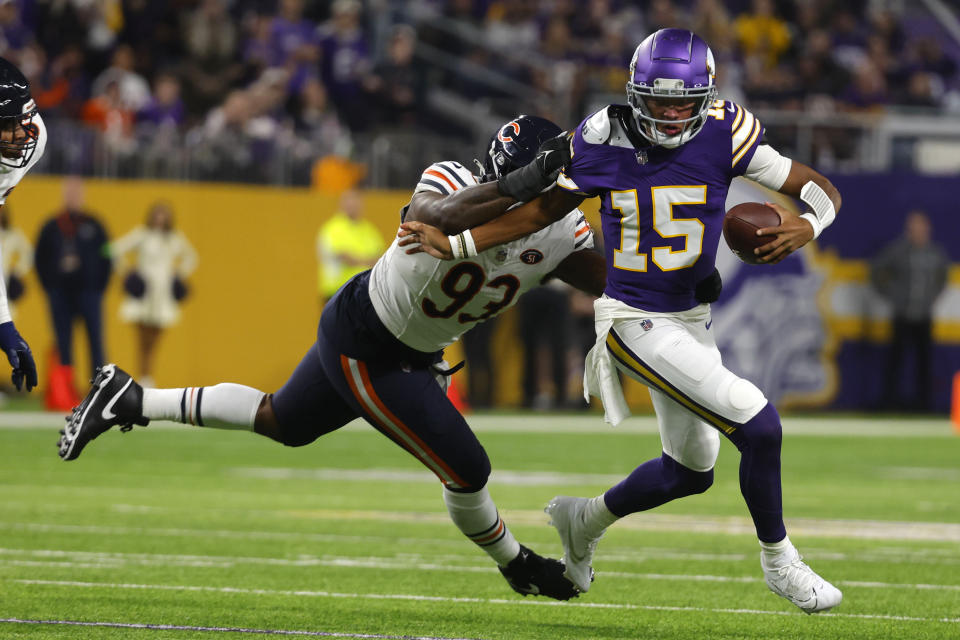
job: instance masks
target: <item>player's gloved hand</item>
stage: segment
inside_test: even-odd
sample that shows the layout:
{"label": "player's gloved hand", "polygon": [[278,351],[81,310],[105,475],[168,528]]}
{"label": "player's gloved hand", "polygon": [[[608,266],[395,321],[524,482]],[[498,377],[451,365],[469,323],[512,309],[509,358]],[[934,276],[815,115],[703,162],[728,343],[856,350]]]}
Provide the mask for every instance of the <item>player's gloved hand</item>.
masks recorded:
{"label": "player's gloved hand", "polygon": [[527,202],[537,197],[540,193],[554,184],[560,171],[569,164],[571,157],[571,140],[572,134],[566,132],[547,140],[542,143],[533,161],[526,165],[500,177],[498,181],[498,190],[502,195],[511,197],[520,202]]}
{"label": "player's gloved hand", "polygon": [[713,303],[718,299],[722,290],[722,280],[719,271],[715,268],[711,274],[697,283],[695,289],[695,297],[698,302],[703,303]]}
{"label": "player's gloved hand", "polygon": [[4,352],[13,370],[11,380],[19,391],[25,382],[27,392],[37,385],[38,379],[36,366],[30,349],[26,341],[20,336],[12,321],[0,324],[0,347]]}

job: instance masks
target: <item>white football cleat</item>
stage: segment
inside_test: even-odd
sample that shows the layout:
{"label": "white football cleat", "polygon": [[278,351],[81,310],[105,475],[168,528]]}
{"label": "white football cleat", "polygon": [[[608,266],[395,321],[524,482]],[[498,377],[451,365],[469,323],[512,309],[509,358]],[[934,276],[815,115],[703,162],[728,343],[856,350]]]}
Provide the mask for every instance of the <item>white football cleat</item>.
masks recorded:
{"label": "white football cleat", "polygon": [[586,532],[582,516],[589,499],[577,497],[555,496],[544,510],[551,518],[550,523],[558,530],[564,549],[565,576],[576,585],[581,592],[587,592],[593,579],[592,559],[598,542],[601,536],[591,537]]}
{"label": "white football cleat", "polygon": [[766,582],[771,591],[787,599],[808,614],[828,611],[842,602],[842,592],[820,576],[804,563],[799,553],[794,547],[778,556],[768,564],[761,551],[761,564]]}

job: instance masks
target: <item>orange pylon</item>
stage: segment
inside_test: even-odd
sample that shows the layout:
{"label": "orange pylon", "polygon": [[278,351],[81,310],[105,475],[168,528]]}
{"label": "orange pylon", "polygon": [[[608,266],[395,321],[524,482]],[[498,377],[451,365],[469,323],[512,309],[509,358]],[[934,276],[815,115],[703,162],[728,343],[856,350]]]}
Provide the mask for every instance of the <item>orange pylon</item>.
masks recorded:
{"label": "orange pylon", "polygon": [[457,410],[462,414],[468,414],[471,410],[465,394],[461,392],[457,383],[457,375],[455,374],[450,376],[449,383],[447,390],[447,397]]}

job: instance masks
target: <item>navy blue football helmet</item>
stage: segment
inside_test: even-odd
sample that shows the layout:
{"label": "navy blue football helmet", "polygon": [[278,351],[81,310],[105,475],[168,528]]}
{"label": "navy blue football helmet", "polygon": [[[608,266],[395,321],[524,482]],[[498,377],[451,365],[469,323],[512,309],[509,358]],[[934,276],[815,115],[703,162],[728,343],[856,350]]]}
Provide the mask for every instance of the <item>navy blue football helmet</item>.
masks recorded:
{"label": "navy blue football helmet", "polygon": [[0,164],[7,167],[18,168],[26,166],[32,157],[38,143],[39,129],[32,121],[37,112],[37,107],[31,96],[27,79],[17,67],[5,59],[0,58]]}
{"label": "navy blue football helmet", "polygon": [[530,163],[535,158],[541,143],[562,133],[562,129],[550,120],[538,116],[518,115],[517,117],[501,126],[491,139],[484,157],[482,182],[488,182]]}

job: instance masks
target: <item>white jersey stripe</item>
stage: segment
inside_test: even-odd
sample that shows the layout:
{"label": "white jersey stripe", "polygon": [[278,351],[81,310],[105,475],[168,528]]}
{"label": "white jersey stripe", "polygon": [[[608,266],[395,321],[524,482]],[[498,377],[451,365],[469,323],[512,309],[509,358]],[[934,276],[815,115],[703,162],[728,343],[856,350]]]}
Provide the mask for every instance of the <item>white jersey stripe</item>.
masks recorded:
{"label": "white jersey stripe", "polygon": [[747,110],[743,108],[744,118],[738,129],[734,129],[732,143],[732,155],[735,155],[753,131],[754,125],[756,121],[755,117]]}
{"label": "white jersey stripe", "polygon": [[756,140],[760,132],[761,128],[760,122],[755,120],[754,128],[750,137],[733,159],[731,166],[736,166],[737,163],[752,146]]}
{"label": "white jersey stripe", "polygon": [[357,398],[361,403],[364,409],[371,415],[386,429],[402,442],[408,450],[450,487],[459,488],[459,484],[454,481],[407,433],[382,412],[370,396],[359,370],[357,360],[350,358],[346,358],[352,380],[357,391]]}
{"label": "white jersey stripe", "polygon": [[441,170],[450,177],[451,177],[462,187],[466,187],[467,183],[458,173],[455,169],[442,163],[437,163],[433,166]]}

